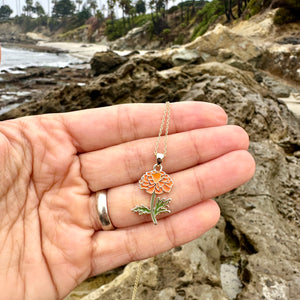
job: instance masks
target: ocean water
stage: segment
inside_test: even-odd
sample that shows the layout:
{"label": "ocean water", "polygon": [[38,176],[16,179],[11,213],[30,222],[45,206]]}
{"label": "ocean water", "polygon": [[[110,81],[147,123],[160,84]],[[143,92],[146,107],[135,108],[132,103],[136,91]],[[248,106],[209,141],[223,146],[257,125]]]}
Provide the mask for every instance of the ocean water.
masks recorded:
{"label": "ocean water", "polygon": [[2,59],[0,67],[0,75],[4,71],[12,73],[22,73],[22,69],[27,67],[34,66],[64,67],[76,64],[82,63],[81,60],[68,54],[59,54],[40,52],[36,52],[22,49],[14,48],[8,48],[2,47]]}
{"label": "ocean water", "polygon": [[[83,61],[77,58],[65,53],[61,54],[47,53],[43,52],[36,52],[18,48],[8,48],[2,47],[2,57],[0,67],[0,83],[3,79],[1,75],[7,72],[15,74],[20,74],[25,73],[24,68],[32,66],[33,67],[39,66],[44,67],[60,67],[75,66],[79,68],[85,66]],[[19,90],[7,88],[0,88],[0,115],[14,108],[18,107],[22,103],[18,101],[19,98],[30,95],[30,92],[26,91]]]}

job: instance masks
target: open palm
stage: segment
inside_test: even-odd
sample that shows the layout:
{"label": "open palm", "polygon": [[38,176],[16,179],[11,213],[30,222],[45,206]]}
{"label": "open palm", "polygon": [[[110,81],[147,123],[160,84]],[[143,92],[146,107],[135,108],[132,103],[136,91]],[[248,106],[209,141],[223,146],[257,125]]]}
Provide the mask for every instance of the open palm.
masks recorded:
{"label": "open palm", "polygon": [[[246,150],[248,146],[248,135],[239,127],[226,125],[226,115],[220,107],[211,104],[190,102],[172,104],[167,157],[164,162],[164,169],[174,179],[174,186],[170,196],[172,200],[170,206],[171,214],[161,216],[157,226],[153,225],[149,216],[142,217],[130,211],[138,204],[149,205],[149,196],[138,188],[137,182],[144,172],[152,169],[155,159],[153,151],[164,108],[163,104],[148,104],[126,105],[62,114],[28,117],[0,123],[0,163],[1,175],[0,198],[0,289],[5,292],[0,297],[2,299],[61,299],[86,278],[135,260],[146,258],[196,238],[213,226],[218,220],[219,210],[212,198],[236,187],[248,180],[254,173],[254,161]],[[103,232],[98,219],[94,192],[107,189],[107,194],[109,213],[116,230]]]}

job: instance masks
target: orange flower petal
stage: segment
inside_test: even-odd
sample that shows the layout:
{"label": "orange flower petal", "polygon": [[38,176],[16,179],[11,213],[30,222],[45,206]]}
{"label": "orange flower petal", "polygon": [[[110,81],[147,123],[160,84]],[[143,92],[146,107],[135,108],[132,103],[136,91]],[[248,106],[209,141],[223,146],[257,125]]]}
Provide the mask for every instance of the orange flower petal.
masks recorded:
{"label": "orange flower petal", "polygon": [[164,183],[163,182],[159,182],[158,185],[160,187],[164,186]]}
{"label": "orange flower petal", "polygon": [[165,185],[166,186],[162,186],[164,187],[162,188],[164,192],[168,192],[166,193],[170,192],[171,188],[172,187],[169,187]]}
{"label": "orange flower petal", "polygon": [[172,187],[173,185],[173,181],[171,181],[165,184],[165,185],[169,187]]}
{"label": "orange flower petal", "polygon": [[161,172],[153,172],[152,174],[152,178],[155,183],[157,183],[161,180],[162,176]]}
{"label": "orange flower petal", "polygon": [[160,187],[156,185],[155,189],[155,193],[158,194],[162,194],[163,192],[163,191]]}
{"label": "orange flower petal", "polygon": [[152,194],[154,192],[155,188],[155,186],[154,186],[150,187],[150,188],[146,190],[146,192]]}
{"label": "orange flower petal", "polygon": [[140,187],[141,189],[145,189],[147,193],[153,194],[154,190],[156,194],[161,194],[165,192],[170,192],[171,189],[173,185],[173,182],[169,175],[167,174],[163,171],[152,170],[147,172],[143,175],[139,181]]}

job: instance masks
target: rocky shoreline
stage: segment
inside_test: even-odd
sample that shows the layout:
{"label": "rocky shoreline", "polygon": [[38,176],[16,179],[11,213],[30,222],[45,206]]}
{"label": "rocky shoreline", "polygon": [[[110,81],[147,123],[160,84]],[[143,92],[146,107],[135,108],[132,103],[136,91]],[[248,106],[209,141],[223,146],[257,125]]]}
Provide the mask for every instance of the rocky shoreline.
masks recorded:
{"label": "rocky shoreline", "polygon": [[[0,88],[0,96],[2,100],[0,104],[0,120],[50,111],[47,107],[34,111],[39,102],[46,106],[54,106],[46,98],[51,99],[51,93],[65,86],[72,85],[81,87],[89,83],[95,75],[112,72],[128,60],[128,56],[134,56],[133,61],[148,63],[159,71],[183,65],[190,65],[214,62],[224,63],[251,75],[253,80],[259,83],[260,88],[265,88],[275,97],[285,102],[296,115],[300,117],[300,74],[297,66],[300,59],[300,45],[287,44],[276,46],[276,44],[262,46],[252,40],[247,36],[243,36],[219,24],[213,31],[206,34],[200,39],[201,43],[191,43],[179,48],[157,51],[141,52],[137,51],[132,53],[123,51],[122,57],[109,51],[107,45],[102,45],[78,43],[69,43],[40,41],[35,44],[27,44],[27,49],[56,53],[67,53],[84,60],[82,64],[64,68],[40,67],[32,67],[20,70],[23,74],[6,73],[1,75]],[[102,66],[100,70],[90,69],[91,58],[98,52],[98,67]],[[123,103],[118,99],[113,99],[109,101],[105,98],[103,105],[110,105],[114,103]],[[81,109],[81,105],[77,106],[73,103],[69,103],[69,110]],[[66,106],[61,108],[57,107],[56,112],[63,112]],[[170,101],[181,100],[179,96]],[[92,107],[97,106],[97,102],[94,104],[90,103]],[[50,96],[43,99],[49,92]],[[133,102],[140,101],[132,98]],[[22,42],[18,47],[23,47]],[[124,99],[124,94],[119,97]],[[102,53],[107,50],[108,54]],[[149,99],[154,98],[149,95]],[[117,68],[113,67],[116,63]],[[212,73],[207,69],[206,72]],[[35,107],[32,111],[31,106]],[[161,101],[157,99],[152,101]]]}
{"label": "rocky shoreline", "polygon": [[45,95],[54,90],[56,90],[68,85],[73,84],[84,85],[88,83],[92,77],[91,71],[88,65],[81,65],[76,67],[77,66],[63,68],[51,67],[30,67],[23,69],[15,70],[22,72],[17,74],[9,73],[1,74],[0,87],[0,117],[4,115],[9,114],[11,109],[15,109],[20,106],[25,105],[28,103],[34,102],[38,103],[43,99]]}

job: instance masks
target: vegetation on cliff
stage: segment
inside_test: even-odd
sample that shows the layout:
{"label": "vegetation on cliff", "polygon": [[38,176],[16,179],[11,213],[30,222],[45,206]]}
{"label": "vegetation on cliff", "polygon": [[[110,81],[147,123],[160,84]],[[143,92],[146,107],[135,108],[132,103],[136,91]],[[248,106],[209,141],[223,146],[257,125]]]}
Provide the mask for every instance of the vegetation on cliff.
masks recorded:
{"label": "vegetation on cliff", "polygon": [[[142,26],[148,22],[147,35],[150,40],[157,39],[163,44],[180,44],[188,42],[205,33],[209,27],[217,22],[225,23],[234,22],[238,19],[246,19],[269,8],[278,8],[273,21],[279,25],[299,20],[300,10],[300,0],[214,0],[210,1],[202,0],[191,0],[183,1],[168,9],[168,0],[118,0],[107,0],[106,6],[98,7],[96,0],[55,0],[51,15],[46,14],[41,4],[32,0],[26,0],[26,4],[23,8],[23,12],[20,16],[16,16],[11,20],[20,26],[26,31],[38,31],[41,27],[47,29],[49,34],[56,36],[60,34],[62,38],[71,36],[85,29],[90,42],[95,41],[95,33],[107,36],[108,40],[114,40],[127,34],[131,29]],[[0,19],[5,20],[11,15],[12,11],[8,5],[2,5],[0,9]],[[122,18],[116,18],[117,6],[122,12]]]}

